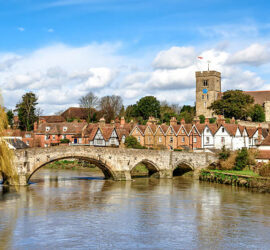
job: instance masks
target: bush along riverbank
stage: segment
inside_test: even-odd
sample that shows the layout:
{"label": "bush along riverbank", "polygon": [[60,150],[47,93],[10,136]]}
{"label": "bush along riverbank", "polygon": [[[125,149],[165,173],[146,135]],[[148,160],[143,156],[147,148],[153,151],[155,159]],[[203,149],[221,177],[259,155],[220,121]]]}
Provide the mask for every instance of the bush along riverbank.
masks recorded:
{"label": "bush along riverbank", "polygon": [[270,193],[270,178],[268,177],[264,177],[248,175],[237,173],[238,174],[230,173],[229,173],[225,171],[203,170],[200,171],[199,179],[200,181],[204,181],[223,184],[242,187],[251,188],[257,191],[262,192],[266,192]]}
{"label": "bush along riverbank", "polygon": [[260,192],[270,192],[270,164],[262,163],[256,163],[255,158],[257,152],[254,150],[248,150],[244,148],[240,150],[233,152],[223,148],[219,154],[219,161],[217,165],[211,166],[207,169],[200,171],[199,178],[202,181],[213,182],[217,183],[230,185],[250,188],[255,189]]}
{"label": "bush along riverbank", "polygon": [[59,160],[61,161],[56,161],[49,164],[45,166],[45,168],[50,169],[60,169],[77,170],[85,170],[98,171],[99,169],[99,168],[92,164],[88,162],[76,160]]}

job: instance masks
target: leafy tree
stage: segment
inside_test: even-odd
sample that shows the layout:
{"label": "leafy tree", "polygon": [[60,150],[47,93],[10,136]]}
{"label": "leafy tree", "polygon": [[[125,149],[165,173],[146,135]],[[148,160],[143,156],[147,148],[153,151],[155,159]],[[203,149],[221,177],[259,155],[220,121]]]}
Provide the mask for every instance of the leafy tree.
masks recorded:
{"label": "leafy tree", "polygon": [[219,154],[219,159],[224,161],[228,159],[231,154],[231,151],[224,146],[223,145],[221,152]]}
{"label": "leafy tree", "polygon": [[146,148],[144,147],[139,143],[135,137],[131,136],[127,136],[125,140],[125,145],[128,149],[129,148],[139,149]]}
{"label": "leafy tree", "polygon": [[181,110],[181,114],[182,112],[195,113],[195,109],[196,111],[195,106],[185,105],[184,105]]}
{"label": "leafy tree", "polygon": [[246,148],[242,148],[242,149],[238,151],[237,156],[235,160],[234,170],[242,170],[247,166],[249,162],[249,158],[248,151]]}
{"label": "leafy tree", "polygon": [[265,120],[265,114],[264,110],[262,106],[258,104],[255,104],[251,109],[250,114],[250,118],[251,116],[252,121],[257,122],[264,122]]}
{"label": "leafy tree", "polygon": [[125,113],[125,117],[127,120],[128,121],[129,121],[133,118],[137,117],[138,112],[137,111],[138,109],[136,104],[132,105],[127,106]]}
{"label": "leafy tree", "polygon": [[160,102],[153,96],[148,96],[141,98],[137,103],[137,115],[142,116],[144,120],[148,119],[151,116],[158,118],[160,117]]}
{"label": "leafy tree", "polygon": [[103,114],[106,121],[108,123],[112,120],[114,120],[116,116],[118,116],[120,112],[123,105],[123,102],[121,97],[120,96],[112,95],[110,96],[105,96],[101,98],[100,103],[100,109]]}
{"label": "leafy tree", "polygon": [[209,119],[210,124],[214,124],[216,122],[216,118],[214,117],[213,117]]}
{"label": "leafy tree", "polygon": [[200,115],[199,117],[200,121],[201,124],[205,123],[205,116],[204,115]]}
{"label": "leafy tree", "polygon": [[6,113],[8,121],[9,126],[12,128],[14,123],[14,115],[12,111],[13,110],[8,110]]}
{"label": "leafy tree", "polygon": [[34,126],[34,122],[36,122],[38,118],[37,117],[35,113],[36,109],[37,102],[37,98],[35,94],[31,92],[28,92],[22,96],[22,100],[16,105],[16,110],[18,114],[19,123],[19,127],[21,130],[25,130],[29,131],[33,130]]}
{"label": "leafy tree", "polygon": [[176,117],[176,114],[173,108],[165,101],[161,103],[160,112],[161,117],[161,121],[164,122],[169,123],[169,122],[171,118],[172,117]]}
{"label": "leafy tree", "polygon": [[250,108],[254,102],[254,98],[249,95],[244,93],[240,90],[229,90],[225,92],[224,91],[222,98],[219,100],[214,101],[209,108],[210,109],[214,110],[215,113],[219,115],[223,115],[228,118],[236,117],[235,118],[235,119],[239,119],[246,120],[248,117],[249,112]]}
{"label": "leafy tree", "polygon": [[84,96],[79,99],[80,107],[89,109],[88,110],[88,122],[94,121],[93,120],[93,116],[96,111],[96,109],[99,103],[99,99],[94,93],[90,91],[89,93],[88,93]]}

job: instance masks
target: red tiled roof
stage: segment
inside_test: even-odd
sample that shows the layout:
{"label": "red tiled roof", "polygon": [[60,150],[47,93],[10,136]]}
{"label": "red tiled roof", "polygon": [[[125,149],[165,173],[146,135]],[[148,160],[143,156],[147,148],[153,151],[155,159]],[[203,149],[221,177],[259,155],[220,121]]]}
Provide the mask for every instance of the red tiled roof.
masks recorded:
{"label": "red tiled roof", "polygon": [[40,120],[44,120],[48,123],[52,123],[65,122],[65,118],[61,116],[55,115],[53,116],[43,116],[39,117]]}
{"label": "red tiled roof", "polygon": [[161,128],[164,133],[166,133],[169,127],[169,126],[163,124],[159,126],[161,127]]}
{"label": "red tiled roof", "polygon": [[174,125],[172,126],[175,133],[176,134],[177,134],[181,126],[182,125]]}
{"label": "red tiled roof", "polygon": [[221,125],[227,130],[227,131],[231,136],[235,136],[235,135],[237,131],[238,125],[236,124],[225,124],[227,123]]}
{"label": "red tiled roof", "polygon": [[270,146],[270,135],[267,135],[265,139],[262,141],[261,146]]}
{"label": "red tiled roof", "polygon": [[250,127],[246,127],[247,132],[248,136],[248,137],[252,138],[250,137],[254,137],[253,136],[257,130],[257,128]]}
{"label": "red tiled roof", "polygon": [[112,133],[114,129],[114,127],[110,126],[106,126],[104,127],[100,127],[101,132],[105,140],[108,141],[111,136]]}
{"label": "red tiled roof", "polygon": [[259,150],[257,155],[256,158],[257,159],[270,159],[270,150]]}
{"label": "red tiled roof", "polygon": [[202,134],[203,131],[206,125],[204,124],[198,124],[196,125],[195,125],[200,134]]}
{"label": "red tiled roof", "polygon": [[[39,125],[36,132],[38,134],[81,134],[83,130],[83,128],[88,124],[84,122],[77,123],[79,122],[73,122],[71,123],[65,122],[61,123],[45,123],[39,124]],[[48,127],[51,129],[48,131],[46,131],[46,127]],[[65,126],[67,129],[68,130],[64,131],[63,127],[64,129]]]}
{"label": "red tiled roof", "polygon": [[257,104],[263,105],[265,101],[270,101],[270,91],[243,91],[243,93],[247,94],[253,97],[254,99],[254,103]]}
{"label": "red tiled roof", "polygon": [[[89,110],[88,108],[72,107],[69,108],[60,115],[66,119],[73,118],[82,119],[86,120],[88,118]],[[95,111],[94,108],[93,111]]]}

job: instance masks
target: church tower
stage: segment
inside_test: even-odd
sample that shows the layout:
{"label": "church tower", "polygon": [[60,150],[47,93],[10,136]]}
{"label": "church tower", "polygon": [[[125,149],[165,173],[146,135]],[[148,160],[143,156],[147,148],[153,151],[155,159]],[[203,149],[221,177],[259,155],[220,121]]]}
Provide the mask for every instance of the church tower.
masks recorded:
{"label": "church tower", "polygon": [[196,72],[196,116],[204,115],[206,118],[210,118],[214,116],[213,111],[207,108],[213,103],[213,102],[219,98],[219,94],[221,91],[221,73],[216,71],[206,71],[200,72]]}

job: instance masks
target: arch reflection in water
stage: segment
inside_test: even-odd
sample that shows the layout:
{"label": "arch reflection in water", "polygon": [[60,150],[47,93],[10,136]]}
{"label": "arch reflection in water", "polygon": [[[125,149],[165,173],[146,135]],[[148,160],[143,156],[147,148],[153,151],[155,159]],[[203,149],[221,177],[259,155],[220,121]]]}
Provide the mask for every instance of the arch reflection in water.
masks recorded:
{"label": "arch reflection in water", "polygon": [[173,171],[173,176],[181,176],[186,173],[192,171],[194,171],[194,167],[191,164],[184,161],[182,161],[178,163],[177,162],[176,166]]}
{"label": "arch reflection in water", "polygon": [[131,178],[146,177],[153,177],[158,178],[159,176],[159,170],[158,166],[154,163],[146,159],[141,161],[134,166],[132,167],[130,172],[131,174]]}

